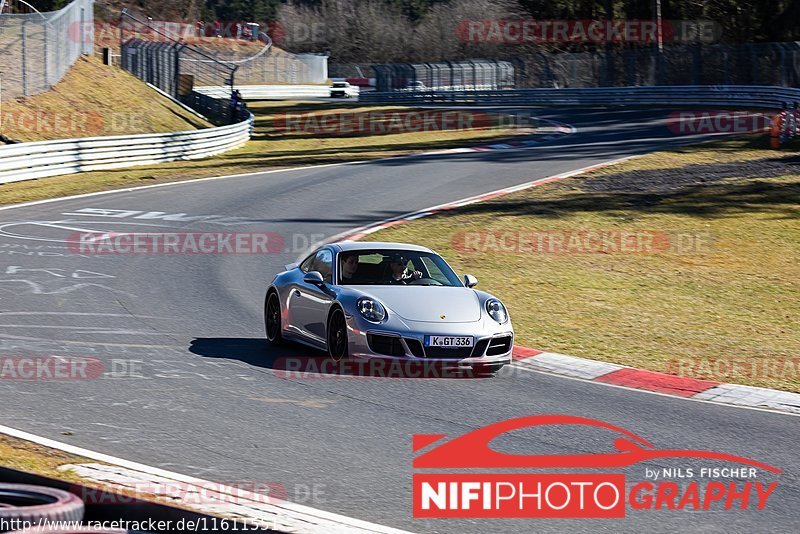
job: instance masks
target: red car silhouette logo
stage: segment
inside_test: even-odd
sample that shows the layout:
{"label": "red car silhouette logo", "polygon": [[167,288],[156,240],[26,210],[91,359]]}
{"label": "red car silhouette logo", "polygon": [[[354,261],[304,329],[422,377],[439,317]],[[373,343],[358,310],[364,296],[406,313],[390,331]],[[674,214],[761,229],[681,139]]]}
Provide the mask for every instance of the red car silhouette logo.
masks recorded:
{"label": "red car silhouette logo", "polygon": [[[434,468],[439,469],[482,468],[618,468],[660,458],[698,458],[739,463],[780,474],[782,470],[770,465],[747,458],[730,454],[706,450],[658,449],[645,439],[619,427],[590,418],[562,415],[536,415],[506,420],[474,430],[444,443],[416,457],[412,467],[421,469]],[[620,434],[613,444],[617,452],[607,453],[535,455],[518,455],[499,452],[489,447],[490,441],[507,432],[525,428],[545,425],[585,425],[607,429]],[[447,436],[443,434],[418,434],[413,436],[413,446],[415,453]]]}

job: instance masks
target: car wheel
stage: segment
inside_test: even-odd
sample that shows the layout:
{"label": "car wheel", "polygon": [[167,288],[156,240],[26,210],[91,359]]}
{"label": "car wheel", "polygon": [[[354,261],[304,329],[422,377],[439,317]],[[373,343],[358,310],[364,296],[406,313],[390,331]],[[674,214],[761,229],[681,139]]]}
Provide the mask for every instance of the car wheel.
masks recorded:
{"label": "car wheel", "polygon": [[273,345],[278,345],[282,344],[283,340],[281,333],[281,312],[280,305],[277,293],[273,291],[268,294],[265,305],[265,327],[267,340]]}
{"label": "car wheel", "polygon": [[339,361],[348,356],[348,337],[345,317],[343,312],[340,308],[336,308],[329,316],[327,330],[327,346],[329,356],[335,361]]}
{"label": "car wheel", "polygon": [[84,511],[84,504],[79,497],[67,491],[41,486],[21,484],[0,484],[0,523],[7,523],[13,520],[38,524],[45,522],[79,522],[83,519]]}

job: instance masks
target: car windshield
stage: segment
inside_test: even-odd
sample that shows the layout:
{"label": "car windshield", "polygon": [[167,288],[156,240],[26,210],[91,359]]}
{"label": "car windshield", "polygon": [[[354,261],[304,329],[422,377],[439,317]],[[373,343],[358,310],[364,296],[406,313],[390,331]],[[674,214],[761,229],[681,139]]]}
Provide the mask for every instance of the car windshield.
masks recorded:
{"label": "car windshield", "polygon": [[379,250],[363,250],[342,252],[338,256],[338,282],[342,285],[408,285],[464,287],[457,275],[439,255],[429,252],[382,249]]}
{"label": "car windshield", "polygon": [[335,82],[333,85],[334,88],[345,88],[349,85],[347,83],[343,82]]}

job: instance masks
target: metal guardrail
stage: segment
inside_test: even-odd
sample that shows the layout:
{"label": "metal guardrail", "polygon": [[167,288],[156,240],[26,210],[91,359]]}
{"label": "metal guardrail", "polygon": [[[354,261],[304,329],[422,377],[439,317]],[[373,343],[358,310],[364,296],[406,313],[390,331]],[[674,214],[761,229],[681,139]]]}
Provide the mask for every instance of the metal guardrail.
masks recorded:
{"label": "metal guardrail", "polygon": [[731,85],[709,86],[659,86],[541,89],[530,89],[451,91],[414,91],[370,92],[361,94],[359,102],[373,104],[395,103],[410,104],[484,105],[581,106],[699,106],[780,109],[800,103],[800,89],[773,86]]}
{"label": "metal guardrail", "polygon": [[181,160],[203,158],[222,153],[242,145],[248,141],[252,133],[254,117],[247,111],[245,117],[241,122],[220,127],[169,133],[68,139],[14,144],[0,147],[0,184],[52,176],[111,169]]}

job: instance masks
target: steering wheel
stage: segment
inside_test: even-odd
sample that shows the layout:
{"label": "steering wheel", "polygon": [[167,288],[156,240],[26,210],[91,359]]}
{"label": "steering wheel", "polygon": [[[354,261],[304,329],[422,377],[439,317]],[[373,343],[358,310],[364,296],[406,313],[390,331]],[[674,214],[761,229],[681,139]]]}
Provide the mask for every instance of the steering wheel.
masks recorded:
{"label": "steering wheel", "polygon": [[436,280],[431,278],[422,278],[407,282],[407,285],[423,285],[442,286],[443,284]]}

